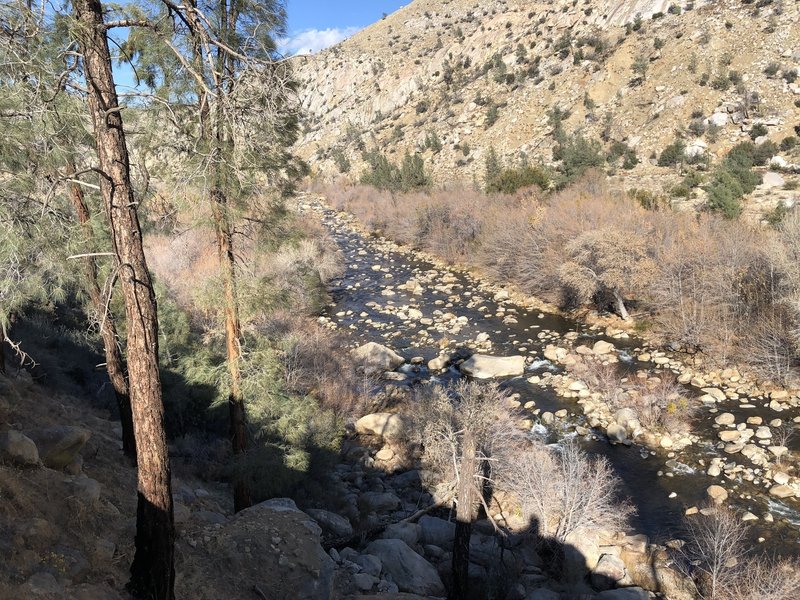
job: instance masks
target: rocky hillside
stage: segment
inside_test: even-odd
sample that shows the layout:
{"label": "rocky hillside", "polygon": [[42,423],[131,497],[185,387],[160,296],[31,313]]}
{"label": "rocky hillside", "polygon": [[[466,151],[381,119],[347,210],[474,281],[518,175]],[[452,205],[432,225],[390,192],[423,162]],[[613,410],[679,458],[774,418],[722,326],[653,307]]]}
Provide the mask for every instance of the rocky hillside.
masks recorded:
{"label": "rocky hillside", "polygon": [[[481,180],[486,150],[492,145],[508,165],[523,159],[553,164],[553,108],[568,114],[562,125],[567,133],[578,132],[601,143],[607,152],[616,141],[634,150],[639,164],[628,170],[617,163],[620,178],[635,177],[636,186],[658,191],[676,184],[675,168],[657,167],[655,158],[680,134],[685,140],[690,154],[708,154],[715,160],[736,143],[750,139],[753,126],[761,138],[781,142],[800,121],[800,28],[800,4],[778,0],[722,0],[693,2],[661,0],[553,0],[533,3],[520,0],[416,0],[337,46],[310,57],[296,59],[306,115],[305,130],[297,150],[312,163],[315,172],[329,178],[344,171],[355,180],[363,168],[361,149],[380,148],[397,160],[406,152],[422,152],[437,182]],[[769,203],[793,199],[793,193],[773,178]]]}

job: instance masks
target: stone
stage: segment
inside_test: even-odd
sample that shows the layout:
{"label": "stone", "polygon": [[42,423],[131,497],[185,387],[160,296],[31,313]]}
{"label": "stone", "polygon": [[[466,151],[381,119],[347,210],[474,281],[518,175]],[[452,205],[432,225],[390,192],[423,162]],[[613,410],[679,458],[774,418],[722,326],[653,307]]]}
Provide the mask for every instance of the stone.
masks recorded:
{"label": "stone", "polygon": [[728,497],[728,493],[726,489],[721,486],[717,485],[712,485],[707,488],[706,493],[713,503],[717,505],[722,505]]}
{"label": "stone", "polygon": [[466,374],[477,379],[488,379],[512,376],[518,376],[524,374],[525,362],[525,357],[520,355],[504,357],[499,357],[487,355],[475,354],[460,365],[460,370]]}
{"label": "stone", "polygon": [[361,591],[371,591],[374,586],[378,581],[378,579],[371,575],[366,573],[358,573],[353,576],[353,582],[357,588]]}
{"label": "stone", "polygon": [[443,548],[448,548],[452,545],[455,534],[455,523],[436,517],[425,515],[419,519],[420,533],[421,543],[434,545]]}
{"label": "stone", "polygon": [[628,442],[626,429],[620,425],[616,423],[610,423],[606,429],[606,434],[612,443],[624,443]]}
{"label": "stone", "polygon": [[388,461],[392,459],[395,455],[394,451],[388,446],[383,446],[375,455],[375,459],[381,461]]}
{"label": "stone", "polygon": [[782,188],[785,184],[785,180],[783,176],[778,173],[769,171],[763,174],[762,188]]}
{"label": "stone", "polygon": [[593,345],[592,350],[594,354],[600,356],[609,354],[615,350],[614,345],[609,342],[603,340],[599,340]]}
{"label": "stone", "polygon": [[382,570],[382,564],[381,559],[376,556],[369,554],[362,554],[353,558],[351,561],[360,566],[363,572],[378,578]]}
{"label": "stone", "polygon": [[721,389],[712,387],[704,387],[700,390],[714,398],[714,400],[718,402],[722,402],[726,400],[726,395]]}
{"label": "stone", "polygon": [[389,440],[395,440],[400,439],[404,436],[406,429],[406,423],[402,416],[392,413],[374,413],[364,416],[357,420],[355,424],[356,432],[362,435],[377,435]]}
{"label": "stone", "polygon": [[716,112],[710,116],[708,120],[710,125],[721,127],[727,125],[729,121],[729,117],[727,113],[721,112]]}
{"label": "stone", "polygon": [[358,505],[360,510],[366,513],[372,512],[381,513],[394,511],[400,508],[401,504],[400,498],[392,492],[365,492],[358,497]]}
{"label": "stone", "polygon": [[403,541],[411,547],[415,546],[418,543],[420,535],[420,526],[415,523],[393,523],[386,527],[386,528],[380,537],[384,539],[398,539]]}
{"label": "stone", "polygon": [[693,158],[704,155],[707,151],[708,146],[704,141],[699,139],[695,139],[690,142],[686,146],[684,150],[684,155],[688,158]]}
{"label": "stone", "polygon": [[780,156],[774,156],[769,160],[769,165],[771,168],[784,169],[788,167],[789,165],[788,161],[784,158]]}
{"label": "stone", "polygon": [[435,372],[440,371],[444,369],[448,366],[449,360],[443,356],[439,356],[430,360],[427,365],[429,370]]}
{"label": "stone", "polygon": [[30,438],[19,432],[12,430],[0,432],[0,462],[5,462],[22,467],[35,467],[41,464],[38,450],[36,444]]}
{"label": "stone", "polygon": [[392,371],[405,363],[405,359],[389,348],[375,342],[369,342],[352,351],[351,354],[357,366],[363,367],[366,373],[371,374],[375,374],[382,373],[386,371]]}
{"label": "stone", "polygon": [[741,437],[741,431],[735,430],[726,430],[718,432],[718,436],[721,441],[726,442],[733,442],[738,441]]}
{"label": "stone", "polygon": [[241,511],[223,524],[208,524],[192,537],[197,549],[183,554],[179,571],[180,585],[191,584],[193,600],[209,600],[237,597],[243,581],[247,582],[247,589],[259,588],[265,597],[274,598],[286,595],[286,582],[291,582],[291,597],[312,600],[327,600],[332,597],[336,565],[320,544],[321,528],[309,515],[299,510],[291,499],[279,498],[259,503]]}
{"label": "stone", "polygon": [[794,497],[795,493],[794,489],[788,485],[776,485],[771,487],[769,491],[770,495],[781,499]]}
{"label": "stone", "polygon": [[597,589],[601,590],[613,588],[616,583],[622,580],[626,574],[626,569],[625,564],[620,557],[610,554],[604,554],[601,557],[591,576],[592,585]]}
{"label": "stone", "polygon": [[715,419],[715,423],[722,425],[731,425],[735,424],[735,417],[733,414],[725,412],[718,415]]}
{"label": "stone", "polygon": [[392,539],[380,539],[372,542],[366,547],[366,552],[375,556],[381,560],[384,572],[388,573],[401,592],[408,592],[421,595],[438,596],[445,596],[445,588],[439,575],[435,568],[421,556],[415,552],[403,541]]}
{"label": "stone", "polygon": [[307,509],[305,512],[319,524],[322,529],[323,533],[327,536],[335,538],[348,538],[352,536],[354,532],[353,528],[349,520],[342,516],[326,510],[320,509]]}
{"label": "stone", "polygon": [[102,488],[99,482],[84,475],[77,476],[73,483],[74,496],[86,504],[93,505],[99,501]]}
{"label": "stone", "polygon": [[55,469],[62,469],[68,466],[75,458],[91,436],[91,432],[84,428],[73,426],[57,426],[48,428],[29,430],[26,434],[36,445],[41,459],[45,466]]}

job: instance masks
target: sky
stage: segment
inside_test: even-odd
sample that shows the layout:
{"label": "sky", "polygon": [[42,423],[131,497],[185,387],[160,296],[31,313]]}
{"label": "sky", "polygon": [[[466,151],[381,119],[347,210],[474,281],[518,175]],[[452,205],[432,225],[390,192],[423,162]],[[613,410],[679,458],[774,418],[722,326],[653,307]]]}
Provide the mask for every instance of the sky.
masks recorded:
{"label": "sky", "polygon": [[384,13],[390,14],[411,0],[286,0],[288,17],[288,37],[279,41],[283,54],[304,54],[313,53],[335,44],[367,26],[381,19]]}

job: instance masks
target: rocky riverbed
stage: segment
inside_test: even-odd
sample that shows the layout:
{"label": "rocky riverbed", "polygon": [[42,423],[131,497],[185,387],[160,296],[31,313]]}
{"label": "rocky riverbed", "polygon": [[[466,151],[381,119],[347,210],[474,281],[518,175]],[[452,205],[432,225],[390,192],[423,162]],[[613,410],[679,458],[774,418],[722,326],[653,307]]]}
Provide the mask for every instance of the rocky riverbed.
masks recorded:
{"label": "rocky riverbed", "polygon": [[[382,382],[386,398],[402,399],[414,385],[429,382],[445,383],[463,377],[500,381],[513,392],[512,401],[525,415],[523,427],[552,444],[574,437],[586,450],[609,458],[637,512],[631,525],[652,540],[666,541],[681,532],[681,522],[711,503],[730,505],[750,529],[749,542],[780,554],[797,555],[800,485],[794,457],[799,448],[791,434],[800,418],[798,393],[762,385],[733,368],[720,371],[705,370],[701,363],[653,347],[612,326],[585,325],[544,310],[542,304],[385,239],[365,234],[353,217],[332,210],[316,197],[301,198],[301,209],[318,215],[343,253],[345,273],[331,287],[332,303],[319,322],[350,335],[354,360],[364,365],[366,374]],[[341,466],[337,485],[347,502],[338,511],[352,511],[345,523],[358,522],[360,528],[401,520],[437,498],[408,483],[419,475],[414,471],[388,478],[366,473],[363,467],[391,473],[398,470],[398,457],[385,431],[361,423],[357,432],[373,442],[355,446],[355,461]],[[669,428],[644,426],[638,412],[620,405],[637,394],[632,384],[657,382],[673,378],[691,408],[689,420],[670,422]],[[394,526],[382,537],[402,541],[441,571],[447,569],[447,544],[430,544],[419,522]],[[579,550],[591,570],[610,570],[616,560],[603,556],[625,557],[626,539],[603,539]],[[633,576],[639,563],[623,560],[616,572],[618,584],[653,589],[652,583]],[[360,577],[365,593],[396,582],[396,573],[385,580]],[[598,369],[614,372],[615,383],[598,381]],[[353,563],[350,548],[337,556],[341,564]],[[400,562],[404,549],[392,548],[390,563]],[[493,559],[474,567],[487,577]],[[434,595],[439,589],[433,582],[428,590],[399,590]],[[645,545],[641,560],[659,547]],[[519,593],[538,589],[530,581]],[[389,412],[371,418],[391,419]],[[348,532],[343,521],[338,534]],[[606,544],[613,552],[598,550]]]}

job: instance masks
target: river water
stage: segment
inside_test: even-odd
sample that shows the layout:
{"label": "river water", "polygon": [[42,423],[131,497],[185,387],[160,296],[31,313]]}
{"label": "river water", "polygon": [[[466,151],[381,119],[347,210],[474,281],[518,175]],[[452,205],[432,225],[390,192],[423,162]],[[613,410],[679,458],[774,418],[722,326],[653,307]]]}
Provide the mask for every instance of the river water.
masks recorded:
{"label": "river water", "polygon": [[[639,353],[637,339],[611,339],[567,318],[516,305],[508,301],[495,302],[495,288],[464,271],[435,264],[420,254],[399,248],[387,240],[362,234],[350,216],[339,213],[311,199],[306,207],[319,215],[341,252],[346,266],[342,275],[330,285],[332,301],[324,316],[339,330],[349,333],[353,347],[372,340],[388,346],[409,360],[413,357],[424,357],[423,366],[402,368],[411,382],[443,381],[461,376],[454,367],[444,374],[430,374],[424,364],[446,346],[449,351],[471,345],[479,334],[487,334],[492,342],[491,354],[498,356],[525,354],[535,359],[526,375],[502,382],[520,394],[522,403],[533,399],[540,411],[568,410],[570,415],[547,426],[537,423],[531,432],[554,444],[566,437],[575,437],[588,452],[607,458],[621,480],[621,493],[629,499],[637,511],[630,524],[633,529],[661,542],[680,535],[686,507],[703,505],[708,485],[720,483],[729,491],[728,505],[761,517],[750,529],[750,541],[771,553],[800,555],[800,513],[796,499],[782,501],[767,497],[764,489],[740,478],[722,482],[704,473],[711,458],[719,455],[712,413],[703,408],[698,414],[693,430],[703,440],[671,456],[665,451],[651,452],[637,446],[611,445],[600,431],[577,437],[574,426],[583,422],[582,411],[574,400],[558,396],[551,389],[527,382],[528,376],[545,371],[560,371],[541,357],[545,345],[571,333],[578,336],[574,343],[591,345],[600,338],[612,342],[624,359]],[[623,370],[652,369],[654,365],[629,359],[619,364]],[[738,423],[755,413],[726,404],[719,409],[736,414]],[[786,411],[779,415],[761,407],[758,413],[767,421],[776,417],[787,419]],[[408,318],[411,311],[421,311],[423,318]],[[775,522],[769,523],[762,517],[769,511]],[[747,463],[746,457],[723,457]],[[698,395],[696,390],[687,387],[687,394]],[[409,280],[419,285],[406,286]]]}

